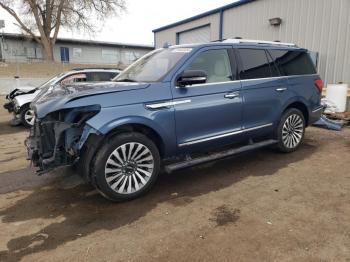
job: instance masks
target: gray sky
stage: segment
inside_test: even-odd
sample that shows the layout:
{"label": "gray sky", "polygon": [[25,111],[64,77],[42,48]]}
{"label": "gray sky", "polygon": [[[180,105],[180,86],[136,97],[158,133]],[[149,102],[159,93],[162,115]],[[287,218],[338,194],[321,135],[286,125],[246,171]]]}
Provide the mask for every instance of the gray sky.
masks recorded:
{"label": "gray sky", "polygon": [[[126,0],[128,9],[127,12],[116,18],[111,18],[105,22],[102,30],[94,36],[90,36],[75,32],[70,32],[63,30],[61,30],[59,37],[80,38],[95,40],[99,40],[130,43],[147,44],[153,44],[153,35],[152,30],[154,29],[189,17],[236,1],[232,0],[202,0],[198,1],[180,0],[173,1],[167,0],[152,0],[148,1],[136,0]],[[6,26],[3,32],[20,32],[14,24],[13,26],[14,20],[5,11],[0,8],[0,19],[5,19]]]}

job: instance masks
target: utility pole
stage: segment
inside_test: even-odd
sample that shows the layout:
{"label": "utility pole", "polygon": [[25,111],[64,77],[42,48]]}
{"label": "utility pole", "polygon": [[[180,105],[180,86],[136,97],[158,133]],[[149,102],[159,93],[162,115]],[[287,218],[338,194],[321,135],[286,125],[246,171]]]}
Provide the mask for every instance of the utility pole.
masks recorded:
{"label": "utility pole", "polygon": [[5,26],[5,22],[4,20],[0,20],[0,62],[3,61],[3,35],[2,31]]}

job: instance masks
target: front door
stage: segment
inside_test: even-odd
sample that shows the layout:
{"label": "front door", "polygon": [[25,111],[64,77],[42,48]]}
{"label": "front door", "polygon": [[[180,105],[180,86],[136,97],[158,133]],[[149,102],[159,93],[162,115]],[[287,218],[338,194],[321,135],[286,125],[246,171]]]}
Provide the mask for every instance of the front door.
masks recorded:
{"label": "front door", "polygon": [[242,125],[242,98],[240,93],[241,87],[240,81],[236,81],[234,54],[232,48],[228,47],[205,48],[200,50],[179,70],[179,74],[188,70],[198,70],[205,71],[207,75],[207,83],[183,87],[177,86],[175,81],[173,88],[173,95],[175,107],[175,118],[176,124],[177,142],[179,149],[194,150],[208,149],[214,147],[234,142],[240,132]]}
{"label": "front door", "polygon": [[64,63],[69,63],[69,48],[67,47],[60,47],[61,62]]}

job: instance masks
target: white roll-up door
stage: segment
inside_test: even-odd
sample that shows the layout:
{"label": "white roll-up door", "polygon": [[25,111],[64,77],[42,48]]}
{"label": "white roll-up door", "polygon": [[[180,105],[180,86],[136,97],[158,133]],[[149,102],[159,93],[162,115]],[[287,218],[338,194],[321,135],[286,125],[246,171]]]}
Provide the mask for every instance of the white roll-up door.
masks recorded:
{"label": "white roll-up door", "polygon": [[184,32],[179,33],[179,44],[184,44],[199,43],[203,43],[210,42],[210,25],[206,26],[191,30]]}

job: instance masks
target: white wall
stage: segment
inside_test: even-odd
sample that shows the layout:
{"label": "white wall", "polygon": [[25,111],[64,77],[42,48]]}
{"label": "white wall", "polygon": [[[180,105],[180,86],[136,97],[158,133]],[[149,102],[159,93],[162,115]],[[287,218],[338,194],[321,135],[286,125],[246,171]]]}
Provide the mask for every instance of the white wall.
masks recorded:
{"label": "white wall", "polygon": [[[69,52],[70,62],[80,64],[116,64],[121,63],[125,65],[132,63],[135,59],[141,57],[152,50],[147,49],[128,47],[123,48],[106,45],[107,46],[99,45],[73,44],[63,44],[59,42],[54,46],[54,58],[56,62],[61,62],[60,47],[69,47]],[[2,45],[3,53],[3,58],[8,62],[19,62],[21,63],[33,61],[41,61],[43,57],[43,51],[40,45],[32,41],[8,39],[6,37]],[[81,56],[75,56],[74,54],[74,48],[81,49]],[[102,55],[102,53],[109,54],[111,55]],[[35,55],[33,57],[33,51]]]}
{"label": "white wall", "polygon": [[0,77],[0,95],[5,95],[9,93],[9,92],[13,90],[17,87],[22,86],[31,86],[35,87],[40,86],[40,85],[48,80],[48,78],[21,78],[17,80],[13,78]]}

